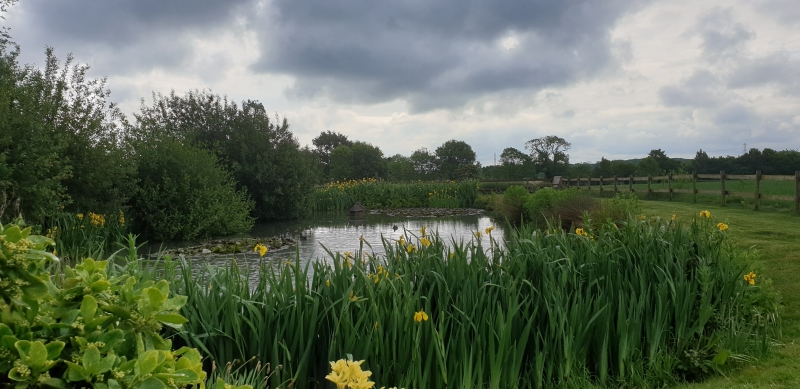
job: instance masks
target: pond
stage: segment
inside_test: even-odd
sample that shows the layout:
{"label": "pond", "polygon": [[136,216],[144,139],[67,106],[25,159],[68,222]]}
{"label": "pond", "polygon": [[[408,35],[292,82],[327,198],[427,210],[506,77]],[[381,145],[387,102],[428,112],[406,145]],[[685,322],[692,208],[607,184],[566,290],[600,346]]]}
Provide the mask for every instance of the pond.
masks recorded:
{"label": "pond", "polygon": [[[346,212],[332,212],[315,214],[311,219],[256,224],[250,233],[226,237],[226,240],[235,241],[239,239],[276,237],[291,238],[294,243],[277,250],[270,250],[262,259],[249,247],[246,253],[232,254],[194,254],[189,256],[194,266],[217,266],[229,264],[233,258],[239,265],[256,264],[263,260],[275,262],[293,261],[298,253],[302,267],[310,261],[332,261],[325,248],[333,252],[354,252],[358,250],[361,236],[371,245],[371,249],[365,245],[364,251],[379,256],[385,255],[382,239],[396,241],[405,231],[418,236],[421,228],[425,225],[429,234],[437,233],[446,241],[466,242],[473,238],[476,231],[483,231],[490,226],[494,226],[493,237],[502,246],[509,233],[504,222],[497,221],[479,210],[472,210],[464,214],[435,217],[417,215],[404,215],[368,214],[359,219],[351,219]],[[192,241],[147,244],[142,253],[156,254],[160,249],[171,249],[197,245],[204,242]],[[489,247],[489,238],[483,235],[481,244],[485,247]]]}

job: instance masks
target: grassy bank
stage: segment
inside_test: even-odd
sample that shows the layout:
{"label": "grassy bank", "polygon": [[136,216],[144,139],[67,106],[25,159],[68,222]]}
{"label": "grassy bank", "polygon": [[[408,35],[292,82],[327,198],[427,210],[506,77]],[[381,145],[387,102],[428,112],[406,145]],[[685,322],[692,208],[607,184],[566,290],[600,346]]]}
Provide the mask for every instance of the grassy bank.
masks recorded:
{"label": "grassy bank", "polygon": [[743,368],[730,373],[725,377],[718,377],[699,383],[678,386],[679,388],[704,389],[800,388],[800,298],[800,281],[800,217],[784,212],[759,212],[739,207],[723,207],[712,205],[697,205],[678,202],[646,201],[641,204],[646,215],[668,218],[675,214],[679,220],[688,220],[697,215],[699,211],[707,209],[717,218],[729,222],[731,241],[740,248],[753,248],[758,251],[760,260],[759,273],[772,280],[773,287],[783,296],[783,308],[781,314],[783,335],[778,346],[773,348],[773,355],[769,358],[752,363]]}
{"label": "grassy bank", "polygon": [[[755,180],[726,180],[726,191],[735,194],[726,196],[726,205],[754,209],[755,185]],[[759,191],[762,195],[777,196],[795,196],[795,181],[771,181],[761,180]],[[760,203],[760,208],[770,210],[795,210],[793,201],[771,200],[761,198]],[[635,182],[633,188],[636,194],[645,199],[652,200],[669,200],[669,193],[653,193],[647,196],[647,183]],[[721,205],[722,201],[721,193],[712,194],[700,193],[696,196],[698,204]],[[721,181],[698,181],[695,188],[699,191],[710,191],[721,192]],[[672,182],[672,189],[687,190],[692,190],[692,180],[676,180]],[[671,201],[686,202],[693,202],[694,198],[691,194],[679,193],[673,193]],[[654,190],[665,190],[669,188],[669,183],[665,180],[660,182],[652,182],[650,188]],[[613,196],[613,185],[606,183],[601,197],[608,197]],[[620,182],[617,190],[625,194],[629,188],[627,182]],[[593,183],[590,192],[596,196],[600,196],[599,183]],[[583,180],[580,190],[584,191],[588,188]]]}

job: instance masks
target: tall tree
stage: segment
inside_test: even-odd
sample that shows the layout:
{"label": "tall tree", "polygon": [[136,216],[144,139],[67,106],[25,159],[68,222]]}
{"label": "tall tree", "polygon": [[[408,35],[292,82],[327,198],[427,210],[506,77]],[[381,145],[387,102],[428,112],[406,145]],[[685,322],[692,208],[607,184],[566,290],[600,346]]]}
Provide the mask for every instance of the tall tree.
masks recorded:
{"label": "tall tree", "polygon": [[414,165],[411,158],[399,154],[387,158],[387,179],[394,182],[400,182],[416,180],[418,176],[414,168]]}
{"label": "tall tree", "polygon": [[324,174],[326,178],[330,178],[330,153],[336,148],[341,145],[352,146],[353,142],[349,140],[347,136],[337,132],[329,131],[322,131],[320,135],[312,140],[317,155]]}
{"label": "tall tree", "polygon": [[410,159],[416,172],[420,178],[431,179],[437,174],[436,156],[427,149],[423,147],[415,151],[411,154]]}
{"label": "tall tree", "polygon": [[564,173],[569,163],[569,156],[566,152],[571,148],[571,143],[560,137],[553,135],[534,139],[527,142],[525,146],[526,150],[530,150],[531,157],[535,162],[540,171],[545,170],[550,177]]}
{"label": "tall tree", "polygon": [[660,149],[654,149],[649,152],[648,156],[654,159],[658,164],[661,170],[666,172],[675,171],[679,170],[681,163],[668,157],[665,152]]}
{"label": "tall tree", "polygon": [[509,147],[504,149],[500,156],[500,160],[502,171],[502,175],[504,179],[515,180],[531,178],[536,176],[536,170],[532,160],[529,155],[513,147]]}
{"label": "tall tree", "polygon": [[478,178],[479,167],[476,163],[476,155],[471,146],[462,141],[453,140],[449,140],[436,149],[435,153],[437,162],[437,169],[442,178],[450,180],[460,180]]}

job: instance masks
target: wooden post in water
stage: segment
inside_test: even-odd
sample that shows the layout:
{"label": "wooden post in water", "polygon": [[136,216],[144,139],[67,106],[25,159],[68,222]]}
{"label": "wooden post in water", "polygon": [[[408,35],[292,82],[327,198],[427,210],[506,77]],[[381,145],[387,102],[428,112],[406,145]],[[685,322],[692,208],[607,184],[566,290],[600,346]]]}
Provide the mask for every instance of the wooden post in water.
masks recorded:
{"label": "wooden post in water", "polygon": [[696,203],[697,201],[697,190],[696,185],[697,179],[697,175],[696,171],[692,173],[692,186],[693,202]]}
{"label": "wooden post in water", "polygon": [[673,198],[672,181],[672,175],[671,171],[668,175],[668,184],[669,198],[670,202]]}
{"label": "wooden post in water", "polygon": [[652,174],[648,174],[647,185],[647,197],[650,198],[651,194],[651,190]]}
{"label": "wooden post in water", "polygon": [[722,206],[726,206],[726,198],[725,179],[725,174],[723,169],[722,171],[720,171],[721,188],[722,202]]}
{"label": "wooden post in water", "polygon": [[617,188],[617,175],[614,175],[613,177],[614,191],[615,196],[616,194],[618,189]]}
{"label": "wooden post in water", "polygon": [[760,196],[760,187],[761,175],[761,171],[756,171],[756,183],[755,190],[754,207],[757,212],[759,210]]}

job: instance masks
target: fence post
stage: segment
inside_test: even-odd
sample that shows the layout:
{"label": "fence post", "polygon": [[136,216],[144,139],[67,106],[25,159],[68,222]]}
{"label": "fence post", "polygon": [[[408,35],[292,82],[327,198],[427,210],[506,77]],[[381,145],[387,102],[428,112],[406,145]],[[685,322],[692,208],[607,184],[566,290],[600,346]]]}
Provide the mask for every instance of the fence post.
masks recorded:
{"label": "fence post", "polygon": [[591,176],[587,177],[587,183],[588,187],[587,190],[590,191],[591,191]]}
{"label": "fence post", "polygon": [[647,197],[650,198],[651,194],[651,190],[652,174],[648,174],[647,185]]}
{"label": "fence post", "polygon": [[617,188],[617,175],[614,175],[613,177],[614,191],[615,196],[616,194],[618,189]]}
{"label": "fence post", "polygon": [[598,178],[600,178],[600,185],[599,192],[602,197],[603,189],[603,177],[602,175]]}
{"label": "fence post", "polygon": [[759,210],[760,196],[760,189],[761,171],[756,171],[756,179],[755,192],[754,207],[757,212]]}
{"label": "fence post", "polygon": [[697,174],[695,170],[692,174],[692,187],[693,199],[693,203],[696,203],[697,201],[697,187],[696,189]]}
{"label": "fence post", "polygon": [[723,169],[722,171],[720,171],[721,188],[722,202],[722,206],[726,206],[726,198],[725,179],[725,174]]}
{"label": "fence post", "polygon": [[671,171],[668,175],[668,186],[669,198],[670,202],[673,198],[672,183],[672,175]]}
{"label": "fence post", "polygon": [[795,203],[796,213],[800,215],[800,171],[796,171],[795,176],[796,186]]}
{"label": "fence post", "polygon": [[629,178],[629,192],[632,193],[633,193],[633,175],[630,175]]}

